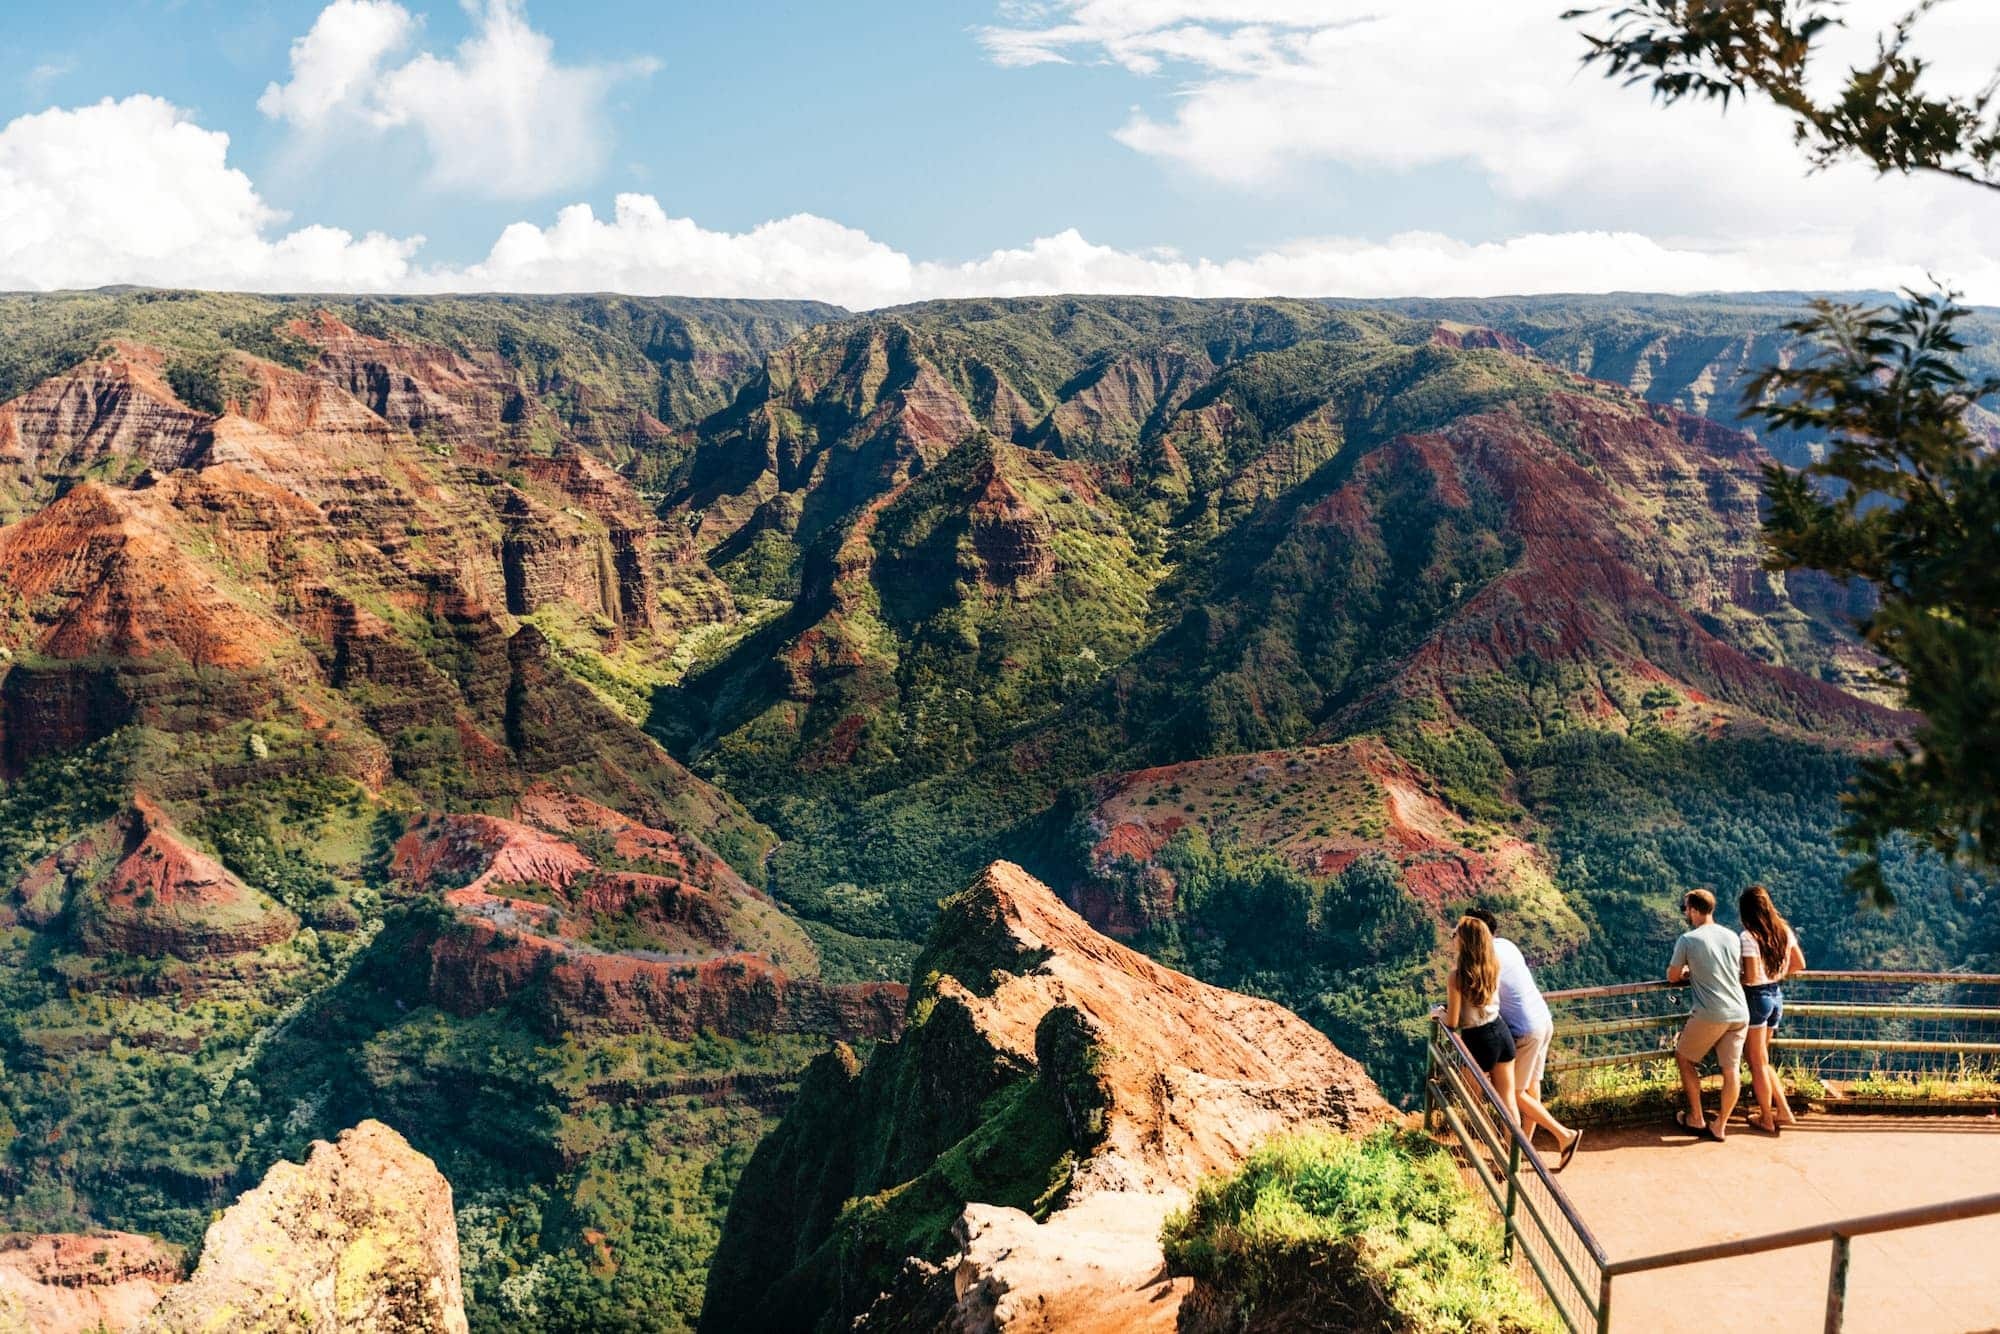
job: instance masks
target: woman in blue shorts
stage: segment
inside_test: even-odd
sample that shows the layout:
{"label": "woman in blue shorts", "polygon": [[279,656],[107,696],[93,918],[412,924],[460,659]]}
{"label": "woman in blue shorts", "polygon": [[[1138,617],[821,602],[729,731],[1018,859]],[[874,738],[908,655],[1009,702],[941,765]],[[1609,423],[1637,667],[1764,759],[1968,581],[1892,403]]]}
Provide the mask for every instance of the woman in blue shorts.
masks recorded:
{"label": "woman in blue shorts", "polygon": [[1783,979],[1806,968],[1806,961],[1794,931],[1776,909],[1766,888],[1754,884],[1740,895],[1742,978],[1749,1014],[1745,1045],[1758,1112],[1749,1116],[1750,1123],[1769,1133],[1778,1133],[1781,1126],[1797,1121],[1787,1100],[1783,1084],[1770,1063],[1770,1044],[1783,1015]]}

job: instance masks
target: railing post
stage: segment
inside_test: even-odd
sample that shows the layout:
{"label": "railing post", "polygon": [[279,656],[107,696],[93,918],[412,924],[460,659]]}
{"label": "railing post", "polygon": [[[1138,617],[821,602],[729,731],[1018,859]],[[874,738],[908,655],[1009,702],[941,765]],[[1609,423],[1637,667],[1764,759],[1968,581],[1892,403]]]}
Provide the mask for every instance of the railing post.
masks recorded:
{"label": "railing post", "polygon": [[[1503,1259],[1512,1260],[1514,1247],[1516,1201],[1519,1187],[1518,1178],[1521,1162],[1520,1138],[1512,1135],[1509,1140],[1509,1150],[1507,1172],[1507,1191],[1503,1222]],[[1508,1129],[1503,1122],[1502,1131]]]}
{"label": "railing post", "polygon": [[1850,1256],[1850,1237],[1836,1232],[1832,1238],[1832,1250],[1825,1317],[1825,1334],[1842,1334],[1845,1302]]}
{"label": "railing post", "polygon": [[1437,1128],[1436,1088],[1440,1073],[1438,1065],[1440,1045],[1440,1022],[1434,1015],[1431,1020],[1427,1060],[1427,1070],[1424,1082],[1424,1126],[1427,1133],[1435,1133]]}
{"label": "railing post", "polygon": [[1611,1273],[1601,1271],[1597,1318],[1597,1334],[1609,1334],[1611,1315],[1612,1279]]}

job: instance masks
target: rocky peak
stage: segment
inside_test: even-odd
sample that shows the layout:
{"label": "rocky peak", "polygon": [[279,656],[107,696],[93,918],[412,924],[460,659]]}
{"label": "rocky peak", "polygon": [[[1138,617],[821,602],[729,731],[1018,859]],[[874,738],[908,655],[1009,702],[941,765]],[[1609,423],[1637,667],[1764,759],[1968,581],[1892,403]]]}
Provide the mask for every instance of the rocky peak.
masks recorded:
{"label": "rocky peak", "polygon": [[61,659],[178,657],[194,665],[241,669],[265,665],[288,633],[273,618],[233,595],[206,565],[188,557],[170,500],[159,486],[135,491],[84,481],[29,518],[0,530],[0,564],[6,584],[30,613],[12,625],[0,618],[0,646],[31,648]]}
{"label": "rocky peak", "polygon": [[297,928],[297,918],[186,841],[164,811],[145,795],[136,793],[131,808],[32,867],[19,888],[25,920],[46,924],[55,921],[66,897],[77,941],[87,953],[191,960],[252,951],[288,939]]}
{"label": "rocky peak", "polygon": [[333,1142],[316,1142],[303,1165],[281,1162],[208,1228],[199,1266],[187,1282],[172,1289],[138,1328],[146,1334],[213,1333],[290,1329],[365,1334],[455,1334],[466,1330],[451,1187],[433,1163],[388,1126],[370,1119],[344,1132]]}
{"label": "rocky peak", "polygon": [[1364,1126],[1390,1112],[1364,1070],[1303,1021],[1277,1005],[1198,982],[1100,934],[1045,885],[1011,862],[995,862],[969,888],[946,903],[924,961],[939,974],[933,995],[967,1010],[974,1028],[1000,1049],[1031,1065],[1045,1054],[1050,1015],[1066,1009],[1074,1016],[1062,1023],[1104,1051],[1099,1068],[1106,1103],[1102,1137],[1071,1186],[1071,1199],[1101,1189],[1187,1189],[1208,1173],[1235,1167],[1257,1142],[1307,1120]]}
{"label": "rocky peak", "polygon": [[108,459],[127,460],[130,466],[169,469],[184,466],[201,450],[211,418],[182,404],[165,379],[164,355],[154,349],[120,343],[104,355],[48,379],[12,401],[0,405],[0,467],[16,473],[31,493],[62,479],[76,476]]}
{"label": "rocky peak", "polygon": [[462,1334],[466,1329],[452,1188],[432,1162],[387,1125],[367,1119],[330,1142],[315,1141],[304,1163],[280,1162],[208,1227],[198,1267],[186,1281],[179,1248],[134,1233],[106,1232],[0,1236],[0,1329],[55,1334],[262,1334],[279,1330],[334,1334]]}
{"label": "rocky peak", "polygon": [[354,396],[321,378],[238,352],[228,359],[234,380],[245,388],[244,397],[229,404],[229,410],[274,432],[290,435],[306,432],[354,432],[386,437],[394,428]]}
{"label": "rocky peak", "polygon": [[1099,934],[1021,867],[997,861],[945,905],[914,971],[907,1033],[878,1047],[864,1066],[842,1046],[814,1063],[786,1120],[750,1161],[734,1198],[711,1276],[704,1328],[742,1330],[867,1328],[980,1329],[1171,1329],[1185,1288],[1163,1279],[1160,1223],[1204,1174],[1235,1168],[1265,1138],[1308,1124],[1364,1129],[1394,1115],[1364,1071],[1303,1021],[1276,1005],[1201,984]]}

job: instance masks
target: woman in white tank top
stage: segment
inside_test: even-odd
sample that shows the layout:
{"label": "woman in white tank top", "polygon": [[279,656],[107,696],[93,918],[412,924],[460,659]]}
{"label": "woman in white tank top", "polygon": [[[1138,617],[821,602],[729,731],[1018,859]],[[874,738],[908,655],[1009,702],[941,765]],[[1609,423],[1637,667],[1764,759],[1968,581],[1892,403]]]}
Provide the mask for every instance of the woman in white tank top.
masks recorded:
{"label": "woman in white tank top", "polygon": [[1770,1046],[1783,1014],[1782,982],[1790,975],[1804,969],[1806,961],[1795,933],[1776,909],[1766,888],[1755,884],[1741,893],[1739,904],[1742,981],[1749,1014],[1745,1045],[1758,1111],[1748,1117],[1752,1125],[1769,1133],[1778,1133],[1781,1126],[1796,1122],[1780,1077],[1770,1063]]}
{"label": "woman in white tank top", "polygon": [[1447,980],[1446,1025],[1457,1031],[1469,1054],[1487,1075],[1511,1121],[1516,1116],[1514,1069],[1516,1051],[1512,1034],[1500,1016],[1498,993],[1499,965],[1490,930],[1481,920],[1469,916],[1462,918],[1455,929],[1456,959]]}

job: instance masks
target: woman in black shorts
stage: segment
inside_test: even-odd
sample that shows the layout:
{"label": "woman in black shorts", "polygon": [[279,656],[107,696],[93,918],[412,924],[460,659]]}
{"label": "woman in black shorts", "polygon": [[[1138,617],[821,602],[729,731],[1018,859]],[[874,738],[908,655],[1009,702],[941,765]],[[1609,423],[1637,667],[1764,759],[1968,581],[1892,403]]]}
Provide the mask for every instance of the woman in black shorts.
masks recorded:
{"label": "woman in black shorts", "polygon": [[1516,1052],[1512,1034],[1500,1016],[1498,1000],[1499,964],[1490,929],[1481,921],[1470,916],[1462,918],[1455,929],[1456,960],[1447,982],[1446,1024],[1458,1032],[1469,1053],[1488,1077],[1510,1117],[1515,1104],[1514,1067]]}

